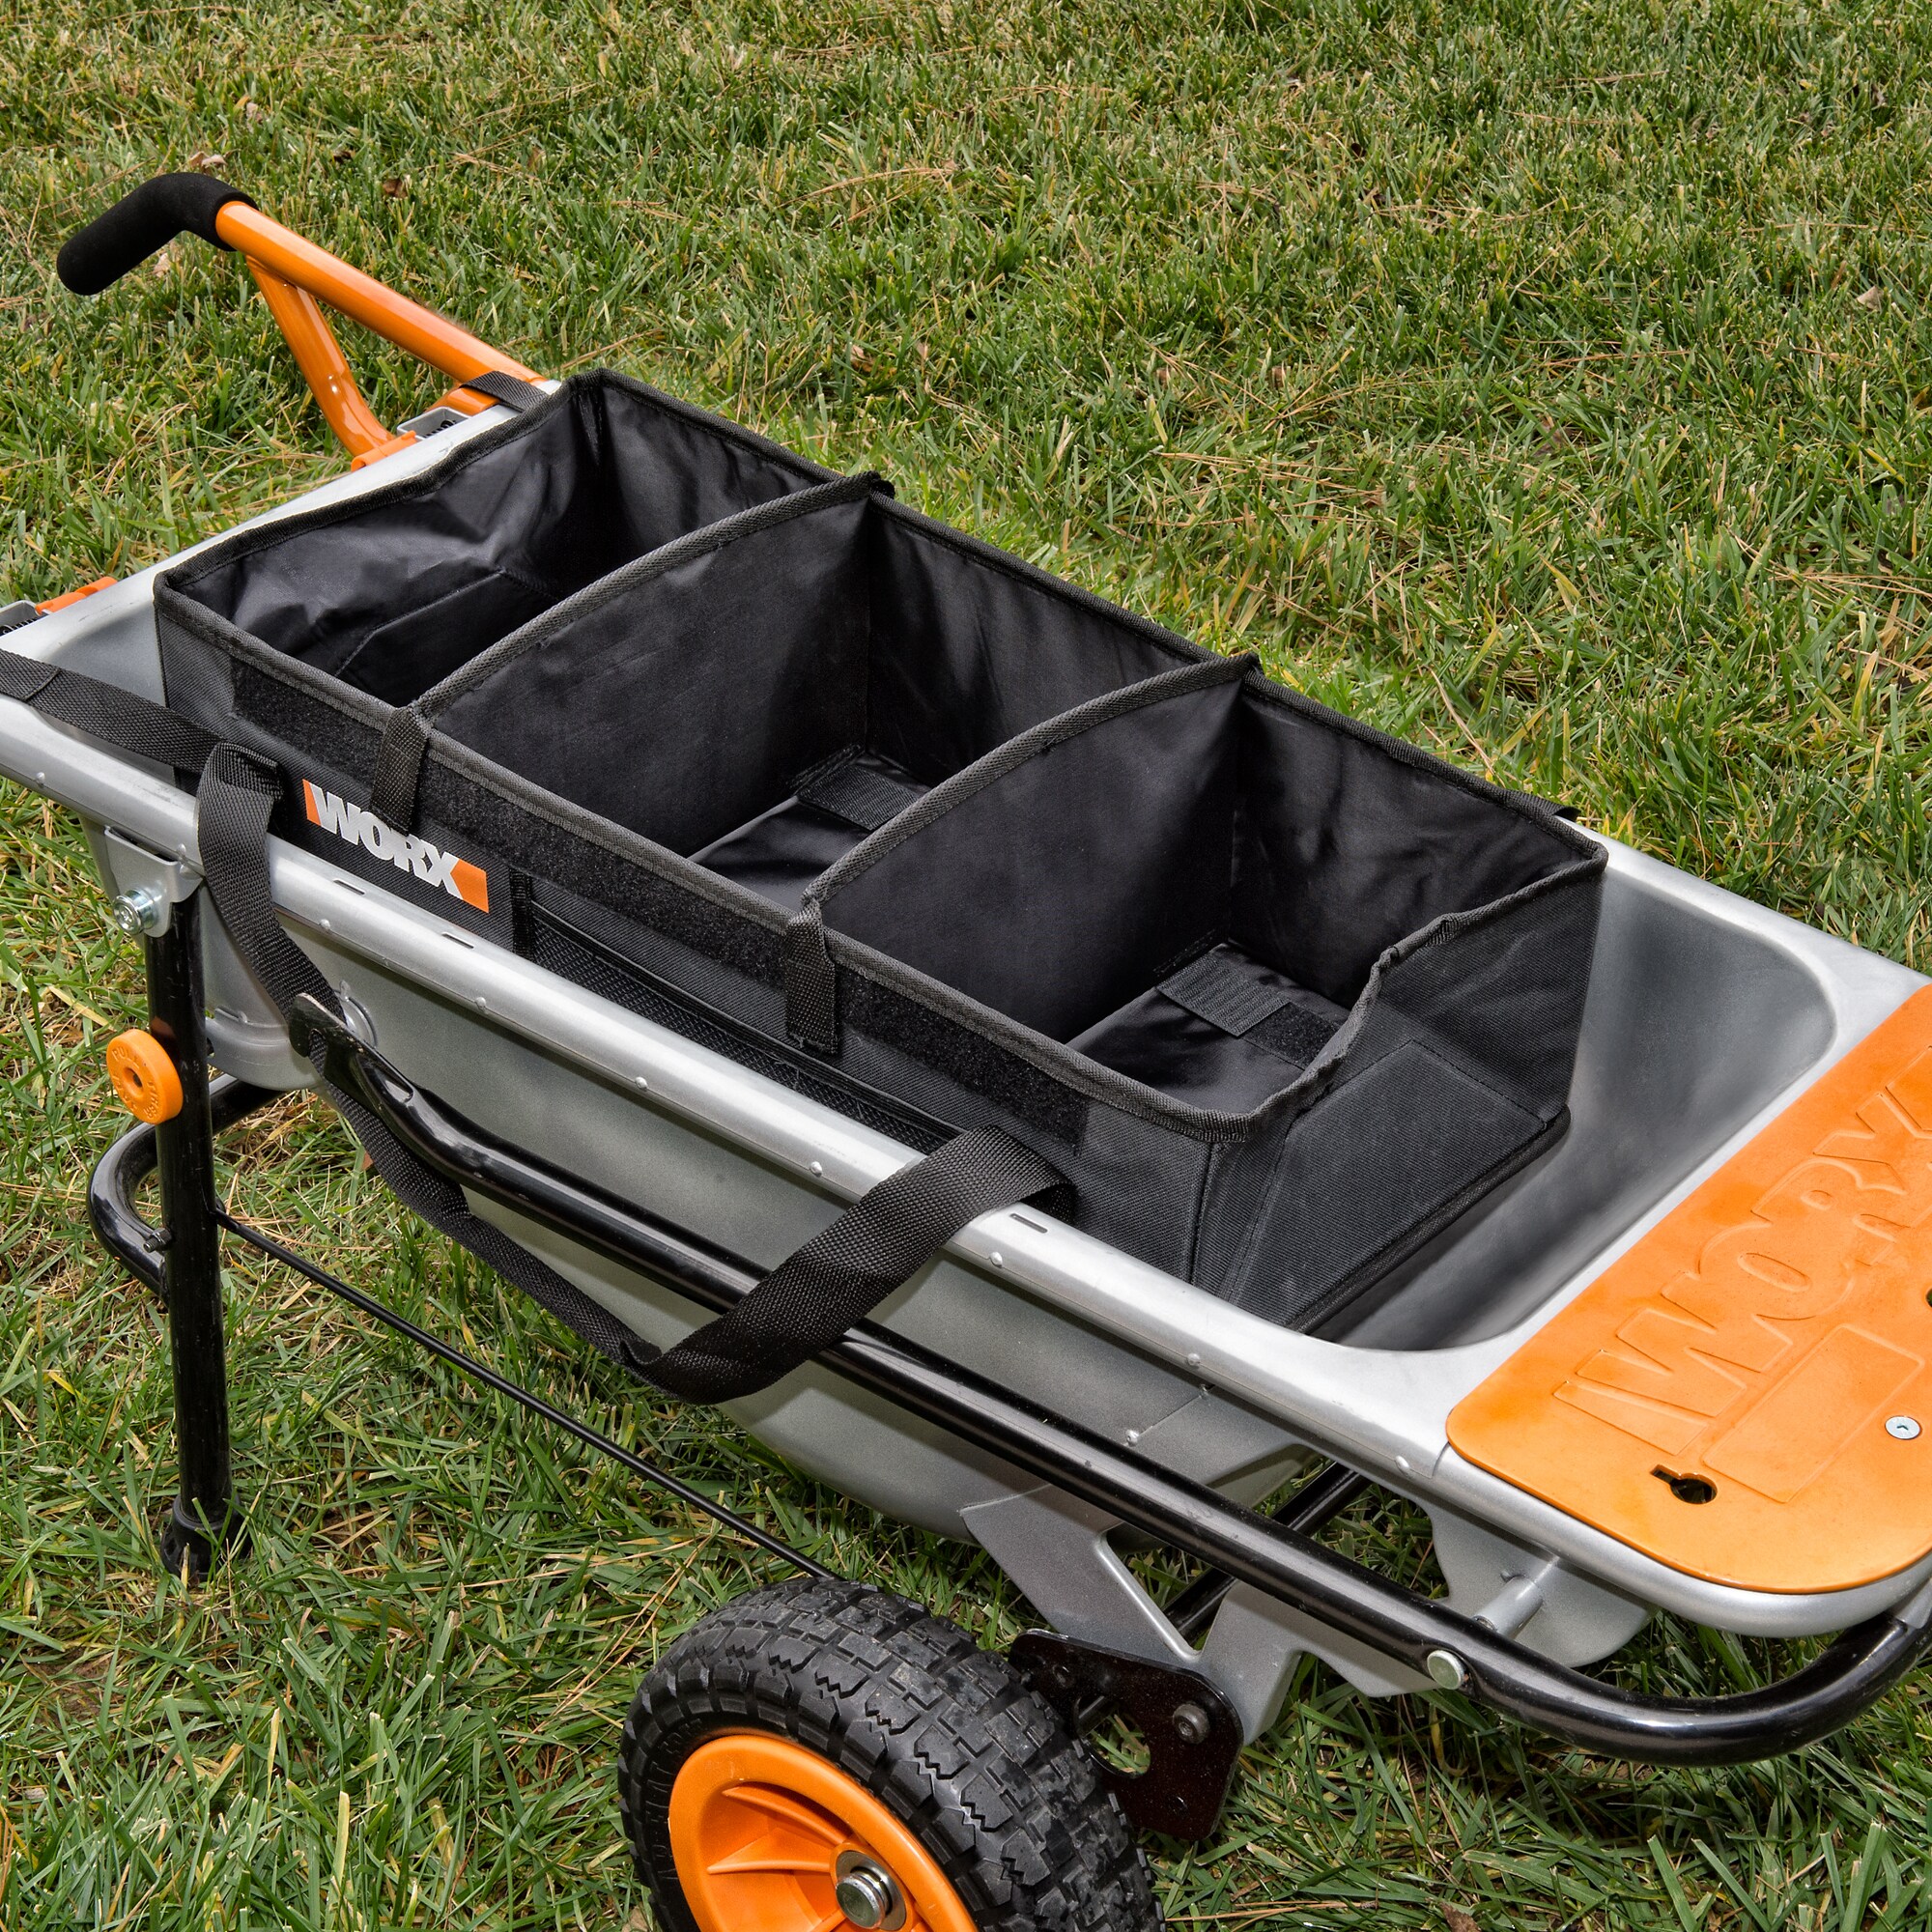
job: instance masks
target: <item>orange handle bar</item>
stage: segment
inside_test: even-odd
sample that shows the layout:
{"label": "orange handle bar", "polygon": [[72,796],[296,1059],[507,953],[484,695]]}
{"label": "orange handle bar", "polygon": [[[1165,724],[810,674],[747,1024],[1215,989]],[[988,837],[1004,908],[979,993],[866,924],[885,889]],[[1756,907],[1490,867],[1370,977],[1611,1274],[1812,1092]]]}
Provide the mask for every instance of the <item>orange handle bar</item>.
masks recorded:
{"label": "orange handle bar", "polygon": [[230,201],[216,213],[214,226],[221,241],[286,282],[315,298],[459,382],[496,370],[533,383],[537,373],[291,231],[242,201]]}
{"label": "orange handle bar", "polygon": [[[323,412],[358,468],[415,440],[412,435],[390,435],[363,400],[320,304],[325,303],[461,383],[470,377],[495,371],[535,382],[536,372],[284,227],[244,201],[234,200],[219,207],[213,222],[219,242],[243,255]],[[443,399],[450,406],[471,414],[491,406],[490,398],[458,386]]]}
{"label": "orange handle bar", "polygon": [[460,385],[490,371],[536,383],[537,373],[266,216],[240,191],[203,175],[173,174],[145,183],[66,242],[57,265],[63,281],[78,295],[97,294],[180,233],[191,233],[243,255],[330,427],[352,453],[354,469],[416,440],[385,430],[361,395],[322,308],[325,303],[458,382],[441,402],[469,415],[492,406],[492,398]]}

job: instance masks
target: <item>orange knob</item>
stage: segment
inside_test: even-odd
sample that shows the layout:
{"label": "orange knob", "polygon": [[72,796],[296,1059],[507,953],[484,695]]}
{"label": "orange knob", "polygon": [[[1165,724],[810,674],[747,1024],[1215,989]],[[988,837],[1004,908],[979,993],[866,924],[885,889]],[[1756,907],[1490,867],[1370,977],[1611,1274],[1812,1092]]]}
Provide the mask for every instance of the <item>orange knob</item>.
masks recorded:
{"label": "orange knob", "polygon": [[122,1033],[109,1043],[104,1057],[108,1073],[119,1099],[135,1118],[149,1124],[158,1124],[177,1117],[185,1103],[180,1075],[165,1049],[148,1031],[136,1029]]}

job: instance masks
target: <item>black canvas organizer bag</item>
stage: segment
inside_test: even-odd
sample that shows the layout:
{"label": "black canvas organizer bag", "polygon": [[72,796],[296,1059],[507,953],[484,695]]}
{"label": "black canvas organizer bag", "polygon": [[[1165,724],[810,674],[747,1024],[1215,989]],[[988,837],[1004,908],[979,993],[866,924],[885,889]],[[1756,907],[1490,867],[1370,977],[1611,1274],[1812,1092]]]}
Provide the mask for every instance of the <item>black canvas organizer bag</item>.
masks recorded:
{"label": "black canvas organizer bag", "polygon": [[584,375],[424,473],[347,502],[245,530],[164,574],[155,597],[168,708],[265,761],[274,833],[924,1151],[991,1129],[1076,1225],[1244,1307],[1296,1328],[1323,1323],[1560,1133],[1592,955],[1604,853],[1545,805],[1475,780],[977,541],[905,509],[876,476],[841,477],[624,378]]}

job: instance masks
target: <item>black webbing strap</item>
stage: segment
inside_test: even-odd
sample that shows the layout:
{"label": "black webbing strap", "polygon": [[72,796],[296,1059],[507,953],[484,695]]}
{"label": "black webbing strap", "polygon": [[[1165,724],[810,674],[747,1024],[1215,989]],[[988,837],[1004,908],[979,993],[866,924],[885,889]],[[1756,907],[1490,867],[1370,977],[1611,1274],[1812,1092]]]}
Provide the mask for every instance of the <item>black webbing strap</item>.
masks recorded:
{"label": "black webbing strap", "polygon": [[824,1055],[837,1054],[838,1047],[837,975],[826,942],[822,907],[808,892],[799,911],[788,921],[782,942],[782,973],[787,1033],[793,1042]]}
{"label": "black webbing strap", "polygon": [[548,392],[532,384],[503,372],[491,371],[465,380],[460,386],[479,392],[519,412],[534,408],[548,399]]}
{"label": "black webbing strap", "polygon": [[422,774],[430,744],[431,724],[415,703],[393,708],[384,724],[379,746],[370,793],[370,809],[383,822],[403,831],[414,829]]}
{"label": "black webbing strap", "polygon": [[[473,1213],[460,1190],[404,1149],[362,1103],[326,1081],[323,1089],[367,1151],[377,1171],[404,1204],[497,1269],[585,1340],[654,1385],[686,1399],[717,1403],[767,1387],[837,1341],[979,1214],[1067,1188],[1063,1175],[1000,1128],[971,1129],[876,1185],[766,1277],[738,1304],[662,1354],[513,1238]],[[281,790],[281,774],[271,763],[232,745],[221,745],[207,762],[197,800],[202,868],[217,911],[238,949],[287,1016],[298,995],[308,993],[333,1009],[336,1004],[322,973],[285,933],[273,910],[267,853],[270,821]]]}
{"label": "black webbing strap", "polygon": [[1294,997],[1285,985],[1261,980],[1217,947],[1160,982],[1157,989],[1166,998],[1224,1033],[1237,1037],[1247,1035]]}
{"label": "black webbing strap", "polygon": [[879,1182],[763,1279],[742,1301],[645,1365],[640,1372],[669,1394],[716,1404],[762,1390],[838,1341],[980,1214],[1068,1189],[1064,1177],[1030,1149],[998,1127],[969,1129]]}
{"label": "black webbing strap", "polygon": [[199,772],[218,742],[215,736],[161,705],[101,680],[0,648],[0,697],[14,698],[46,716],[135,755],[168,766],[178,772]]}
{"label": "black webbing strap", "polygon": [[[298,994],[308,993],[334,1011],[337,1004],[324,975],[287,935],[273,912],[267,853],[270,820],[282,789],[280,773],[271,763],[232,745],[221,745],[208,760],[197,798],[197,825],[204,877],[228,934],[286,1016]],[[643,1344],[615,1317],[515,1240],[472,1212],[461,1191],[404,1149],[362,1102],[325,1081],[322,1088],[365,1149],[380,1176],[405,1205],[495,1268],[602,1352],[635,1370]]]}
{"label": "black webbing strap", "polygon": [[867,833],[877,830],[923,796],[926,788],[863,762],[861,747],[849,746],[798,775],[793,783],[793,795],[802,803]]}

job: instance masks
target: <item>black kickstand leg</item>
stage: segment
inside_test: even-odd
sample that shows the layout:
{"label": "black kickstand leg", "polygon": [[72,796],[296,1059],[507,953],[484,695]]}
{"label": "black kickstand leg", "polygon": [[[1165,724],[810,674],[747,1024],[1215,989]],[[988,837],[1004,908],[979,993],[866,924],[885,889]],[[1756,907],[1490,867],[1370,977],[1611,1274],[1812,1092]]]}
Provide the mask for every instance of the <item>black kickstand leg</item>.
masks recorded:
{"label": "black kickstand leg", "polygon": [[168,1311],[181,1477],[181,1489],[159,1531],[160,1554],[170,1570],[195,1582],[206,1577],[220,1552],[242,1553],[247,1534],[233,1500],[220,1268],[220,1229],[217,1221],[197,897],[172,905],[167,930],[145,941],[151,1032],[175,1064],[184,1095],[181,1112],[154,1130],[164,1242],[160,1264]]}

